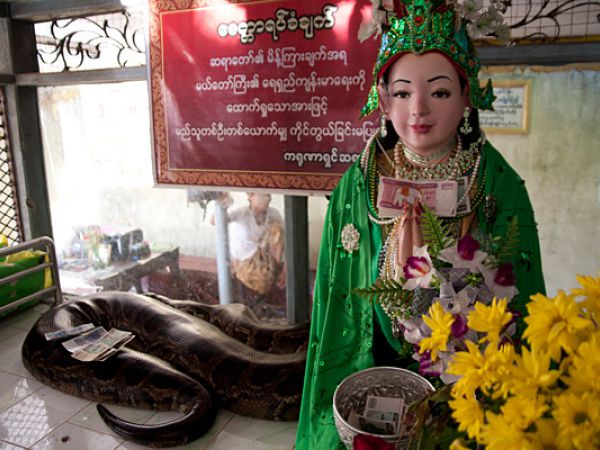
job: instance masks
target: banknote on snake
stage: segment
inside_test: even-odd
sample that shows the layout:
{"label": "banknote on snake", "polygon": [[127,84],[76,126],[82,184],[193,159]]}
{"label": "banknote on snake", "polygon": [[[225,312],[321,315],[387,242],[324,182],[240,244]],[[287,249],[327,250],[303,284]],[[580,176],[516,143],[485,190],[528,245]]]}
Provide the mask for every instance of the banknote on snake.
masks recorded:
{"label": "banknote on snake", "polygon": [[[97,405],[100,415],[114,432],[133,441],[155,447],[180,445],[202,436],[211,427],[219,406],[239,414],[271,420],[297,420],[306,358],[307,324],[291,325],[263,323],[245,305],[203,305],[195,302],[121,292],[107,292],[79,298],[53,307],[41,316],[26,337],[22,350],[23,363],[35,378],[63,392],[101,403],[110,403],[156,410],[170,410],[184,413],[181,418],[167,423],[152,425],[135,424],[118,418],[102,405]],[[132,332],[137,337],[104,362],[82,362],[72,358],[62,345],[62,340],[45,340],[45,333],[72,328],[85,323]]]}

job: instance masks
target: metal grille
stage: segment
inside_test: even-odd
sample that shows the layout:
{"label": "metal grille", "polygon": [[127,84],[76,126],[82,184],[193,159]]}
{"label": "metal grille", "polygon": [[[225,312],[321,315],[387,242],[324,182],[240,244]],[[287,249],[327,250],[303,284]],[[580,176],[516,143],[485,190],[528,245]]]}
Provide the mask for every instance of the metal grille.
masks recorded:
{"label": "metal grille", "polygon": [[0,233],[6,236],[10,245],[22,242],[23,236],[16,195],[16,187],[14,175],[8,131],[7,119],[5,105],[4,90],[0,86]]}
{"label": "metal grille", "polygon": [[55,72],[75,70],[88,70],[145,65],[145,49],[142,11],[134,10],[111,14],[69,19],[64,19],[37,23],[35,27],[38,61],[41,72]]}
{"label": "metal grille", "polygon": [[565,40],[600,40],[600,1],[574,0],[491,0],[499,9],[504,11],[505,21],[511,29],[513,39],[517,41],[550,42]]}
{"label": "metal grille", "polygon": [[[142,10],[131,9],[120,13],[37,23],[35,27],[38,59],[40,72],[53,72],[110,68],[130,66],[140,66],[145,64],[144,24],[144,14]],[[579,41],[600,40],[600,0],[485,0],[485,4],[491,3],[504,12],[505,21],[511,29],[513,39],[518,43],[523,42],[541,43],[572,40]]]}

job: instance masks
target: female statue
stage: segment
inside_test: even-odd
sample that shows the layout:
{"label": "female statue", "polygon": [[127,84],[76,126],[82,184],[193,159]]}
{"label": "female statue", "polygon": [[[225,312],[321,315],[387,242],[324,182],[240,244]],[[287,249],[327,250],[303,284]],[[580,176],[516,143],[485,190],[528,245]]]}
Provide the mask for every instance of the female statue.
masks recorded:
{"label": "female statue", "polygon": [[532,294],[545,291],[542,273],[536,222],[524,182],[486,138],[479,126],[478,111],[491,109],[494,97],[490,80],[483,89],[478,82],[480,63],[467,31],[467,22],[460,14],[458,6],[436,0],[402,0],[393,2],[394,11],[381,5],[374,15],[382,19],[370,29],[383,29],[381,45],[373,71],[374,81],[361,115],[367,115],[379,109],[382,116],[382,129],[370,139],[357,162],[346,172],[331,196],[322,239],[314,295],[310,340],[296,448],[300,450],[341,448],[332,413],[332,395],[338,384],[350,374],[376,365],[389,364],[391,355],[401,348],[401,340],[392,331],[391,321],[380,306],[353,294],[352,289],[369,287],[384,270],[393,277],[422,242],[419,203],[404,202],[400,212],[392,217],[380,216],[382,179],[427,180],[438,186],[451,179],[462,186],[453,204],[442,204],[451,212],[443,218],[457,238],[474,233],[502,236],[516,216],[519,233],[518,249],[510,262],[518,293],[510,304],[520,315],[525,313],[524,305]]}

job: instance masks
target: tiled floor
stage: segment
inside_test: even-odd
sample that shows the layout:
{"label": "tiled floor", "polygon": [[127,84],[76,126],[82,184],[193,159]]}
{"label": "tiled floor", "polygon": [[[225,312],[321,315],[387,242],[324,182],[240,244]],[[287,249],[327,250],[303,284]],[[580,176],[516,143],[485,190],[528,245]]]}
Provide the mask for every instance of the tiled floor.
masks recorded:
{"label": "tiled floor", "polygon": [[[124,440],[110,431],[103,423],[96,411],[95,403],[62,393],[33,379],[21,363],[21,345],[29,329],[35,321],[49,306],[39,304],[25,311],[14,313],[0,319],[0,450],[18,450],[22,449],[45,450],[54,449],[77,450],[139,450],[147,448]],[[239,416],[221,409],[214,425],[207,435],[179,449],[210,450],[284,450],[293,448],[297,422],[271,422]],[[107,406],[116,414],[128,420],[147,424],[164,422],[174,419],[177,413],[160,413],[123,407]]]}

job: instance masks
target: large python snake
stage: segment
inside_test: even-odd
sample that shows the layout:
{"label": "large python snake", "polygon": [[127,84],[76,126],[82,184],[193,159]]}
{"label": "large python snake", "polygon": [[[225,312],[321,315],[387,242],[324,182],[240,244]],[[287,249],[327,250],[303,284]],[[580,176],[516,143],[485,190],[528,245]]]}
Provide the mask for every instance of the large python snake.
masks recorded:
{"label": "large python snake", "polygon": [[[308,324],[286,325],[261,323],[250,309],[241,304],[221,305],[205,305],[195,302],[121,292],[106,292],[80,298],[53,307],[42,315],[27,335],[22,348],[23,363],[35,378],[61,391],[91,400],[157,410],[173,410],[185,413],[181,418],[171,422],[155,425],[134,424],[118,418],[102,405],[98,405],[98,413],[113,431],[129,440],[155,447],[180,445],[200,437],[210,428],[220,405],[238,414],[272,420],[297,420],[304,374]],[[107,329],[114,328],[132,332],[137,337],[104,362],[82,362],[74,359],[62,345],[63,340],[46,341],[44,334],[49,332],[67,329],[89,322]]]}

